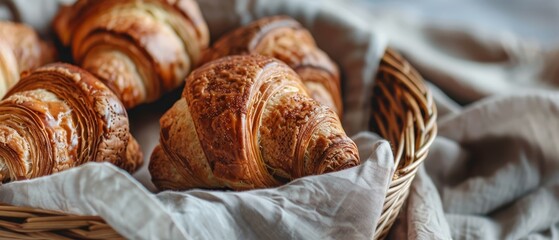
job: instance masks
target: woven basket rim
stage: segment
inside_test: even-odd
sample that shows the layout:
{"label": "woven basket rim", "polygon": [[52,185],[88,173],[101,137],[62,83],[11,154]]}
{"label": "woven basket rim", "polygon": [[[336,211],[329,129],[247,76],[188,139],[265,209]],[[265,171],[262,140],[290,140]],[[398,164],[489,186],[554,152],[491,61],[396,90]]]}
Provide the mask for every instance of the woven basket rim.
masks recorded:
{"label": "woven basket rim", "polygon": [[372,130],[376,130],[383,137],[390,142],[393,150],[396,168],[393,178],[388,188],[381,216],[377,224],[374,239],[382,239],[387,236],[409,193],[409,189],[419,167],[427,157],[430,148],[437,134],[437,110],[431,93],[420,74],[400,55],[392,49],[388,48],[382,60],[377,73],[374,90],[378,94],[372,99],[373,111],[371,121]]}

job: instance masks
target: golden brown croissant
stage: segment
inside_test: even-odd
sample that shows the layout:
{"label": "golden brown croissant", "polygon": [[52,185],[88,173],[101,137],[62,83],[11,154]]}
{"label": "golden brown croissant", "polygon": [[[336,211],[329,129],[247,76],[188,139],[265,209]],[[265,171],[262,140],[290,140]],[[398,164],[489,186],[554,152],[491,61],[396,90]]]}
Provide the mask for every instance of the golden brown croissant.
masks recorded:
{"label": "golden brown croissant", "polygon": [[0,103],[0,182],[33,178],[57,172],[92,161],[105,161],[110,162],[128,171],[134,171],[141,165],[142,155],[137,142],[130,134],[127,114],[121,102],[106,86],[89,73],[76,67],[66,64],[57,63],[44,66],[23,75],[21,80],[11,89]]}
{"label": "golden brown croissant", "polygon": [[75,62],[83,68],[91,72],[108,85],[119,97],[127,108],[131,108],[139,104],[157,100],[162,94],[180,86],[191,69],[199,60],[202,50],[207,47],[209,40],[209,32],[196,3],[192,0],[80,0],[70,7],[63,8],[54,20],[54,28],[62,44],[71,48],[72,55]]}
{"label": "golden brown croissant", "polygon": [[244,54],[259,54],[279,59],[286,63],[298,73],[309,92],[310,96],[319,102],[331,108],[340,116],[342,115],[342,105],[339,73],[338,68],[326,54],[317,47],[311,34],[296,21],[288,17],[279,16],[260,19],[244,27],[239,28],[229,33],[222,37],[209,49],[204,54],[202,62],[203,63],[229,55]]}
{"label": "golden brown croissant", "polygon": [[53,47],[42,41],[34,30],[26,25],[12,22],[0,21],[0,98],[20,79],[20,73],[43,65],[49,62],[53,61],[55,53]]}
{"label": "golden brown croissant", "polygon": [[217,188],[246,189],[276,186],[298,177],[335,171],[354,166],[359,164],[358,151],[353,141],[347,137],[336,114],[329,108],[315,101],[308,96],[297,74],[284,63],[274,59],[258,55],[237,55],[223,58],[209,63],[193,71],[188,78],[181,98],[160,120],[161,127],[160,142],[152,154],[149,168],[154,184],[160,189]]}

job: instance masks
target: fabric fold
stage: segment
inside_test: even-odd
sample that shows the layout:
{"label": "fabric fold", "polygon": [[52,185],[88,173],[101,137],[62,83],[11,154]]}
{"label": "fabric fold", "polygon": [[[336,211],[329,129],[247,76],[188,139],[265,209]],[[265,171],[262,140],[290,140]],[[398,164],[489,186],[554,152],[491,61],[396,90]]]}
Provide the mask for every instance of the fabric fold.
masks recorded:
{"label": "fabric fold", "polygon": [[128,174],[108,163],[91,163],[50,176],[6,184],[0,187],[0,202],[37,208],[63,211],[74,214],[99,216],[106,220],[108,224],[125,237],[132,239],[286,239],[336,239],[348,237],[355,239],[372,239],[377,220],[380,216],[388,184],[394,171],[393,157],[388,143],[369,133],[362,133],[355,137],[366,160],[362,165],[338,172],[301,178],[277,188],[241,192],[196,190],[181,192],[162,192],[158,194],[152,194]]}

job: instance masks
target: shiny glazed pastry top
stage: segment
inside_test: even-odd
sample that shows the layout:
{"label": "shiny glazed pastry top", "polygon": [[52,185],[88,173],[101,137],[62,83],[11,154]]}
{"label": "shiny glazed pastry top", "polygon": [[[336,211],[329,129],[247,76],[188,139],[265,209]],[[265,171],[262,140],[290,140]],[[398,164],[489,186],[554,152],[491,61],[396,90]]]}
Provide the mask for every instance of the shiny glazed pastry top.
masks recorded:
{"label": "shiny glazed pastry top", "polygon": [[187,75],[198,62],[202,51],[209,45],[209,35],[207,27],[196,2],[192,0],[81,0],[72,5],[61,9],[54,21],[54,29],[62,44],[70,48],[74,62],[94,74],[115,92],[127,108],[131,108],[140,104],[157,100],[163,94],[181,85]]}
{"label": "shiny glazed pastry top", "polygon": [[285,16],[277,16],[273,17],[263,18],[239,28],[223,36],[216,42],[204,54],[202,64],[228,55],[245,54],[259,54],[276,58],[284,62],[296,71],[307,88],[311,97],[321,103],[331,108],[341,117],[343,112],[343,105],[341,95],[340,80],[338,68],[332,60],[321,50],[317,46],[310,32],[293,19]]}
{"label": "shiny glazed pastry top", "polygon": [[53,47],[40,39],[37,33],[29,26],[22,24],[4,21],[0,21],[0,98],[19,80],[21,72],[30,70],[37,67],[41,66],[54,60],[55,52]]}
{"label": "shiny glazed pastry top", "polygon": [[239,55],[224,58],[213,61],[195,70],[188,78],[181,98],[175,104],[161,119],[160,143],[152,153],[149,168],[154,183],[160,190],[171,189],[178,190],[194,188],[228,188],[237,190],[277,186],[300,177],[345,169],[359,164],[358,150],[353,141],[346,136],[338,117],[332,110],[309,97],[298,75],[288,66],[278,60],[258,55]]}
{"label": "shiny glazed pastry top", "polygon": [[127,114],[121,102],[104,84],[82,69],[66,64],[56,63],[44,66],[23,75],[21,80],[9,91],[0,103],[0,181],[3,182],[44,176],[92,161],[108,161],[132,173],[142,164],[142,154],[136,141],[130,134]]}

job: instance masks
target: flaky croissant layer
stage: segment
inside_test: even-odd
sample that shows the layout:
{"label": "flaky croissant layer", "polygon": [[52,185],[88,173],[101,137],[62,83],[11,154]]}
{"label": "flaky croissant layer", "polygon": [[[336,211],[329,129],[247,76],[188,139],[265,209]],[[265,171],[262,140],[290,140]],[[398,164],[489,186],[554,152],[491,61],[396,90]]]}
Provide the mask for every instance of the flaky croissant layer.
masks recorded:
{"label": "flaky croissant layer", "polygon": [[244,54],[258,54],[279,59],[291,67],[299,75],[311,97],[317,101],[331,108],[341,117],[344,110],[341,95],[341,86],[338,67],[335,64],[327,55],[327,54],[318,48],[310,32],[295,20],[286,16],[274,16],[262,18],[228,33],[215,42],[212,47],[206,50],[201,61],[203,63],[229,55]]}
{"label": "flaky croissant layer", "polygon": [[193,66],[198,63],[202,50],[208,46],[209,40],[209,32],[195,0],[79,0],[74,5],[62,9],[54,20],[54,28],[62,44],[70,48],[73,57],[77,64],[97,76],[115,92],[127,108],[131,108],[140,104],[157,100],[165,93],[180,86]]}
{"label": "flaky croissant layer", "polygon": [[30,27],[23,24],[4,21],[0,21],[0,97],[3,97],[6,92],[19,80],[21,72],[29,70],[41,66],[54,60],[55,52],[53,47],[40,39],[37,33]]}
{"label": "flaky croissant layer", "polygon": [[254,55],[227,57],[211,62],[194,71],[188,78],[181,98],[160,120],[161,128],[160,143],[152,154],[149,168],[154,184],[160,189],[219,188],[247,189],[277,186],[295,178],[339,170],[354,166],[360,163],[356,146],[346,135],[337,116],[331,109],[316,102],[307,95],[305,88],[298,76],[290,67],[275,59]]}
{"label": "flaky croissant layer", "polygon": [[142,164],[142,154],[136,141],[129,132],[128,120],[126,112],[122,104],[114,94],[103,84],[93,76],[80,68],[66,64],[57,63],[44,66],[24,75],[20,81],[11,89],[0,103],[0,182],[44,176],[92,161],[108,161],[128,171],[134,171]]}

